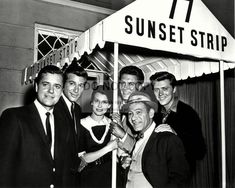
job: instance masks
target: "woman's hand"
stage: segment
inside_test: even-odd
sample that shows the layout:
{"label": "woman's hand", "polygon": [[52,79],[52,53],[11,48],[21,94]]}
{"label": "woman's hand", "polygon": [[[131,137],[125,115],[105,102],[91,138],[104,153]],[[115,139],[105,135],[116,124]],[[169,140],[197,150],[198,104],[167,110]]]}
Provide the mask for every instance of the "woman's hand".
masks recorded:
{"label": "woman's hand", "polygon": [[111,151],[118,148],[118,139],[113,139],[115,140],[111,140],[107,143],[106,147],[107,147],[109,151]]}

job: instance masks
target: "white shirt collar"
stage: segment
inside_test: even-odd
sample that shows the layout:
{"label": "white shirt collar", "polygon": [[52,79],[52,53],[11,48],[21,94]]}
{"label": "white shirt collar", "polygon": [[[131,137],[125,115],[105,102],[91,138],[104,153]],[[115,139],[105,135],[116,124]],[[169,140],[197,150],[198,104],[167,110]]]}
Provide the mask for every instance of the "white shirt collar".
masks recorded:
{"label": "white shirt collar", "polygon": [[71,115],[72,115],[71,109],[72,103],[64,94],[63,92],[62,95],[62,96],[68,108]]}

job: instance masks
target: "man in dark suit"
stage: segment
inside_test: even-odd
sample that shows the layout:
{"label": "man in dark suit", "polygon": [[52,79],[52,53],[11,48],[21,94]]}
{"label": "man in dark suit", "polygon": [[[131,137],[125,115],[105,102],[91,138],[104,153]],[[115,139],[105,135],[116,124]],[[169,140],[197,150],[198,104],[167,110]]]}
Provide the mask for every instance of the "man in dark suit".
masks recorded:
{"label": "man in dark suit", "polygon": [[189,169],[188,164],[185,157],[184,147],[181,141],[175,134],[170,131],[171,129],[164,130],[165,124],[162,129],[158,127],[162,125],[157,126],[153,120],[154,114],[158,107],[157,103],[151,101],[151,98],[145,93],[136,91],[131,94],[128,99],[127,103],[123,106],[123,110],[128,112],[128,119],[131,125],[135,131],[139,133],[137,141],[131,155],[131,160],[127,176],[126,188],[157,187],[179,187],[183,186],[187,181]]}
{"label": "man in dark suit", "polygon": [[83,93],[88,76],[87,72],[80,66],[77,63],[77,61],[73,61],[65,70],[63,76],[64,74],[64,87],[62,95],[59,100],[59,101],[55,106],[55,111],[59,113],[61,113],[68,123],[65,124],[65,126],[70,126],[73,131],[75,142],[76,147],[74,151],[73,150],[74,161],[71,161],[73,167],[74,175],[74,179],[70,181],[73,182],[77,185],[78,183],[79,185],[78,168],[80,161],[78,157],[79,137],[80,133],[79,128],[80,130],[80,120],[82,116],[81,107],[76,103],[79,99]]}
{"label": "man in dark suit", "polygon": [[71,167],[71,152],[74,145],[71,128],[64,126],[66,122],[62,115],[54,111],[54,106],[58,101],[61,95],[63,87],[63,75],[61,71],[57,66],[49,65],[41,69],[35,81],[36,100],[30,105],[14,108],[5,109],[0,118],[0,172],[0,187],[69,187],[70,185]]}

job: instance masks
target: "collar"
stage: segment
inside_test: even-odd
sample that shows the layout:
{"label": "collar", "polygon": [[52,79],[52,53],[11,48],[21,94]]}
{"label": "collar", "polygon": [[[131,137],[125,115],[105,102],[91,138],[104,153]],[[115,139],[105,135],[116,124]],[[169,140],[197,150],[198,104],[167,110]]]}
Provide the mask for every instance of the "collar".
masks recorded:
{"label": "collar", "polygon": [[156,125],[154,121],[153,121],[151,125],[149,126],[147,130],[146,129],[144,133],[139,133],[141,134],[140,138],[146,138],[150,137],[150,136],[155,128]]}
{"label": "collar", "polygon": [[37,108],[40,115],[41,116],[46,114],[46,112],[51,112],[49,113],[53,114],[53,109],[52,109],[48,111],[47,111],[41,103],[36,99],[35,99],[34,103],[36,107]]}
{"label": "collar", "polygon": [[166,110],[163,106],[161,109],[161,113],[165,114],[171,112],[169,111],[177,112],[177,106],[179,101],[178,97],[174,97],[174,100],[170,108],[166,111]]}
{"label": "collar", "polygon": [[62,97],[64,100],[71,114],[71,110],[72,102],[63,94],[65,93],[62,93]]}

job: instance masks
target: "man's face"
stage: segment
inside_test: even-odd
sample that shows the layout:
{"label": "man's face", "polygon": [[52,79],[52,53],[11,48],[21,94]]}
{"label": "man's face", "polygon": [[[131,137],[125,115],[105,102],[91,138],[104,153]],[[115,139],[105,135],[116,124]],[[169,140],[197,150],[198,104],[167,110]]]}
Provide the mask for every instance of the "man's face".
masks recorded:
{"label": "man's face", "polygon": [[67,75],[67,79],[64,86],[64,95],[72,102],[76,102],[81,96],[84,90],[85,85],[86,81],[86,79],[84,77],[78,76],[72,73],[70,73]]}
{"label": "man's face", "polygon": [[46,73],[44,74],[43,74],[42,78],[36,86],[37,98],[40,103],[48,110],[51,110],[58,101],[62,93],[63,79],[61,75],[57,74]]}
{"label": "man's face", "polygon": [[153,83],[154,89],[154,93],[156,98],[159,102],[162,105],[168,110],[172,104],[174,100],[174,95],[176,91],[176,88],[173,88],[168,79],[160,81],[154,81]]}
{"label": "man's face", "polygon": [[127,100],[131,94],[135,91],[140,89],[140,86],[138,86],[138,80],[136,76],[134,75],[127,74],[123,74],[121,77],[119,86],[120,90],[123,100]]}
{"label": "man's face", "polygon": [[148,110],[146,106],[143,102],[137,102],[139,103],[134,103],[130,104],[128,112],[128,119],[130,123],[134,129],[134,130],[139,132],[143,132],[151,125],[153,116],[154,116],[154,110],[152,109]]}
{"label": "man's face", "polygon": [[94,96],[94,98],[92,102],[91,102],[93,113],[97,116],[103,116],[107,111],[110,107],[111,105],[109,103],[107,96],[101,93],[99,93],[97,92]]}

